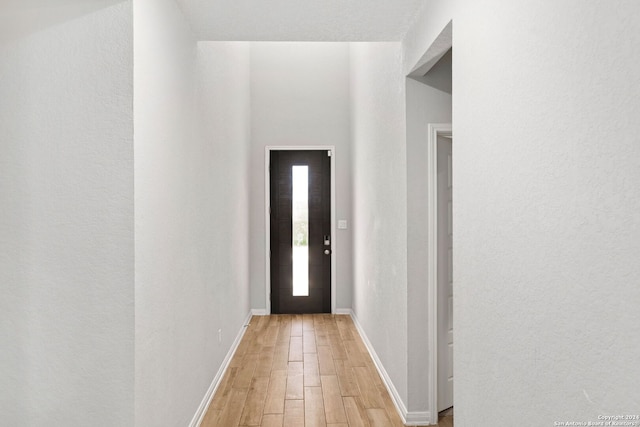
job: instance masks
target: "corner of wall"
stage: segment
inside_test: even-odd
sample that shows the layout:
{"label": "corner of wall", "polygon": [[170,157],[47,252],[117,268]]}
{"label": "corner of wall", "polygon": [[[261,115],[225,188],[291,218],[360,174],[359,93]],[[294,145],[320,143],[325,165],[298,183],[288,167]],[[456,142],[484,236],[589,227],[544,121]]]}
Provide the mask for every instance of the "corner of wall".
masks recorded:
{"label": "corner of wall", "polygon": [[[420,60],[430,47],[434,47],[434,41],[436,41],[443,30],[451,23],[453,16],[453,2],[446,0],[433,0],[428,2],[428,7],[423,7],[420,11],[409,30],[402,41],[404,62],[403,67],[405,75],[409,75],[417,66],[421,65]],[[439,51],[446,52],[438,47]]]}

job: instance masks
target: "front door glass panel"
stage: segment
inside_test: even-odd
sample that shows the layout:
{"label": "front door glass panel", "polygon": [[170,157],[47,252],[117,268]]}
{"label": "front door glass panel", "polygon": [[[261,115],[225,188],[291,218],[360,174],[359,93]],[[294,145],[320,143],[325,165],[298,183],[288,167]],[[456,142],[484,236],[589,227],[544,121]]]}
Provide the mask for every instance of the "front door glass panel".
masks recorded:
{"label": "front door glass panel", "polygon": [[293,296],[309,296],[309,246],[308,242],[309,232],[309,214],[308,191],[308,166],[292,166],[292,236]]}

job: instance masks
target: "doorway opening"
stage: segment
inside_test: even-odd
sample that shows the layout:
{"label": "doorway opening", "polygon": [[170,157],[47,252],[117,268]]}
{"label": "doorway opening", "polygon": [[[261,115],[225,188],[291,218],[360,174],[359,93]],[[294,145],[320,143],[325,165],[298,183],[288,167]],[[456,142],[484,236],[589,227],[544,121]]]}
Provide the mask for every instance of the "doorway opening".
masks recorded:
{"label": "doorway opening", "polygon": [[[424,208],[419,206],[415,209],[421,214],[419,218],[427,218],[426,240],[422,247],[427,249],[427,263],[421,278],[426,276],[427,288],[427,316],[425,327],[428,356],[425,360],[427,379],[425,392],[428,423],[449,426],[453,426],[453,416],[445,412],[445,418],[439,418],[441,411],[453,405],[453,364],[444,365],[443,361],[451,361],[453,357],[453,339],[439,346],[439,341],[449,336],[453,337],[453,317],[445,314],[452,314],[451,281],[445,278],[442,282],[450,288],[438,290],[439,279],[443,272],[451,273],[453,266],[446,258],[438,257],[438,245],[444,245],[440,252],[448,254],[450,249],[445,246],[446,239],[438,239],[439,222],[438,189],[438,141],[452,136],[453,51],[453,21],[449,21],[426,49],[407,75],[408,79],[422,83],[422,85],[411,84],[413,97],[409,98],[408,109],[413,118],[408,123],[413,135],[420,135],[413,138],[414,150],[420,154],[419,161],[414,162],[417,171],[421,165],[427,176],[418,174],[422,186],[426,181],[427,191],[427,202]],[[441,219],[450,215],[449,201],[443,200],[441,208],[447,208],[440,215]],[[449,398],[438,397],[445,385],[449,385]],[[442,234],[451,242],[451,232]],[[427,136],[427,145],[423,144],[423,135]],[[443,263],[439,273],[438,263]],[[421,192],[421,187],[415,186],[417,190]]]}
{"label": "doorway opening", "polygon": [[438,423],[439,414],[453,412],[453,383],[454,379],[453,366],[453,247],[452,242],[453,228],[452,217],[453,207],[452,190],[453,184],[452,165],[452,124],[428,124],[428,146],[429,158],[428,169],[429,185],[428,189],[429,223],[429,235],[437,238],[429,238],[429,249],[428,266],[429,274],[428,281],[430,321],[430,343],[432,359],[429,368],[431,381],[430,396],[430,407],[434,408],[432,422]]}
{"label": "doorway opening", "polygon": [[267,312],[275,314],[310,313],[335,313],[335,232],[334,228],[335,208],[335,181],[334,176],[335,150],[334,146],[312,147],[287,147],[266,147],[265,157],[266,229],[266,278]]}

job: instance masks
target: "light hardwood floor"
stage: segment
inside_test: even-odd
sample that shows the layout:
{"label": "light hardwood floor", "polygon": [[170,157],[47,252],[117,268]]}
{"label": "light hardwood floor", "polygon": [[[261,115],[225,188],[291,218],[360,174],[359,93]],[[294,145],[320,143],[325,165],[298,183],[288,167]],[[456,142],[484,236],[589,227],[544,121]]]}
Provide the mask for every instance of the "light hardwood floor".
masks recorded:
{"label": "light hardwood floor", "polygon": [[[401,419],[350,317],[346,315],[277,315],[253,317],[203,420],[201,427],[231,427],[244,426],[283,427],[308,427],[403,426]],[[452,417],[447,417],[440,422],[439,427],[453,426]]]}

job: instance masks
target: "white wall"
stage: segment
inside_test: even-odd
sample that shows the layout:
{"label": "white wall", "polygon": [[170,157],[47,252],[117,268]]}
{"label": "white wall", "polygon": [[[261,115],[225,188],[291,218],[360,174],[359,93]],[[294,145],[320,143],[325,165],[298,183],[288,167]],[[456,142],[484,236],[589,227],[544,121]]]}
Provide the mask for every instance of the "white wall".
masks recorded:
{"label": "white wall", "polygon": [[[428,346],[429,329],[428,292],[427,283],[428,271],[427,267],[429,239],[428,229],[428,156],[427,143],[429,123],[451,123],[452,106],[451,101],[451,94],[413,79],[406,78],[406,119],[407,137],[406,141],[407,175],[407,231],[408,341],[408,368],[410,373],[408,377],[408,410],[415,412],[429,411],[428,373],[427,364],[430,358]],[[451,79],[450,55],[447,55],[431,70],[424,81],[432,82],[439,87],[450,87]]]}
{"label": "white wall", "polygon": [[208,191],[208,202],[213,209],[213,216],[204,218],[209,222],[213,220],[211,241],[214,260],[210,266],[214,282],[215,298],[209,309],[217,315],[216,320],[223,331],[223,346],[215,351],[216,368],[225,355],[250,309],[249,268],[250,158],[250,44],[246,42],[200,42],[198,46],[199,94],[201,125],[209,156],[207,168],[211,187]]}
{"label": "white wall", "polygon": [[[173,0],[139,0],[134,5],[135,39],[135,93],[136,345],[136,426],[188,425],[195,413],[249,311],[248,282],[248,103],[248,51],[245,45],[217,44],[197,44],[187,24]],[[218,329],[222,329],[223,340],[218,344]]]}
{"label": "white wall", "polygon": [[133,421],[134,332],[133,195],[132,22],[130,1],[104,3],[79,11],[68,6],[62,11],[53,3],[48,11],[56,16],[55,24],[42,20],[37,32],[25,27],[0,49],[0,286],[0,424],[10,426],[100,426],[131,425]]}
{"label": "white wall", "polygon": [[640,181],[640,65],[637,54],[640,49],[640,4],[634,1],[604,2],[569,1],[541,4],[535,1],[511,3],[496,0],[487,2],[460,1],[454,17],[454,211],[456,426],[494,426],[496,413],[505,425],[550,426],[556,420],[596,421],[598,415],[635,414],[640,406],[639,369],[640,339],[640,285],[640,199],[637,186]]}
{"label": "white wall", "polygon": [[[351,166],[349,94],[349,46],[345,43],[256,43],[251,43],[251,271],[251,308],[260,309],[266,308],[265,255],[265,232],[264,150],[267,145],[291,146],[336,145],[336,219],[347,219],[351,229]],[[337,263],[336,303],[338,308],[351,308],[352,254],[351,230],[338,230],[334,247]]]}
{"label": "white wall", "polygon": [[351,69],[351,96],[353,192],[354,276],[353,310],[405,405],[407,401],[407,177],[405,110],[405,81],[402,71],[402,52],[400,43],[352,43],[350,47]]}

